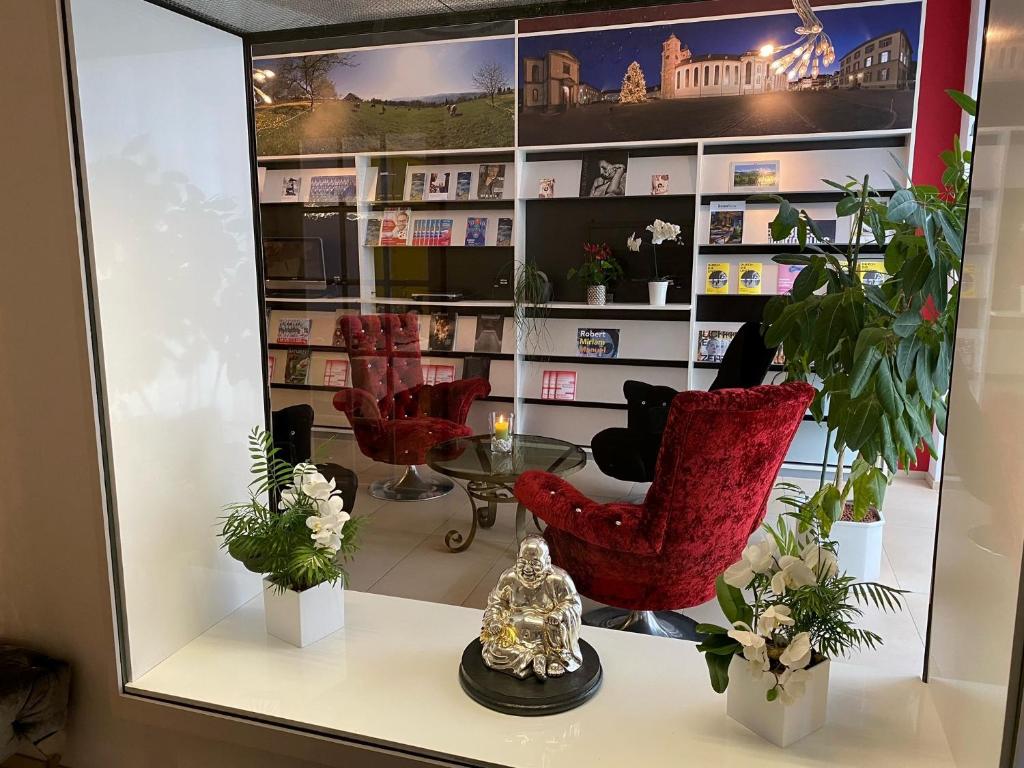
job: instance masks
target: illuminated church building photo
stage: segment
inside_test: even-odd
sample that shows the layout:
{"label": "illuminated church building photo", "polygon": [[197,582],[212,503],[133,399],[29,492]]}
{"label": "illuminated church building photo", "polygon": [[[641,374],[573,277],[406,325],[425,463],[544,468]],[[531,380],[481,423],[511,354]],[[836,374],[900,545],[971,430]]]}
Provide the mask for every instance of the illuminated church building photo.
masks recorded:
{"label": "illuminated church building photo", "polygon": [[669,99],[756,94],[788,89],[787,75],[771,71],[771,56],[753,50],[741,55],[713,53],[694,56],[688,46],[682,44],[675,34],[671,34],[662,44],[662,56],[660,98]]}

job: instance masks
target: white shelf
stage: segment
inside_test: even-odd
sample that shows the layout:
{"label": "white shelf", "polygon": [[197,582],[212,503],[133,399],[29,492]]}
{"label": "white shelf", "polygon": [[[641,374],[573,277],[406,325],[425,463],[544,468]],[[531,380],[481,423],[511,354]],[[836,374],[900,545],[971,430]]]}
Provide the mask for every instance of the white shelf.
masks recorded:
{"label": "white shelf", "polygon": [[626,310],[643,311],[677,311],[690,310],[693,306],[689,303],[683,304],[669,304],[658,306],[645,303],[619,303],[615,302],[602,305],[592,305],[585,302],[550,302],[545,307],[552,309],[582,309],[598,311],[605,309],[612,311]]}
{"label": "white shelf", "polygon": [[336,298],[268,298],[267,302],[305,304],[369,304],[392,305],[412,305],[458,307],[509,307],[513,305],[511,301],[493,300],[465,300],[453,302],[433,301],[419,301],[412,299],[370,297],[365,299],[352,297]]}

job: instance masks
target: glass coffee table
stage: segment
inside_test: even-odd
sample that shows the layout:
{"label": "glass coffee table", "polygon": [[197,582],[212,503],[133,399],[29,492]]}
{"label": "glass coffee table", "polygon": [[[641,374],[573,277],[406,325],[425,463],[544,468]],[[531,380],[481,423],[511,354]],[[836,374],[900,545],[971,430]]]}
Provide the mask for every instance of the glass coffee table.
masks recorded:
{"label": "glass coffee table", "polygon": [[[467,536],[454,529],[446,533],[445,542],[451,552],[465,551],[474,540],[478,527],[490,528],[496,520],[498,504],[518,502],[513,492],[513,485],[523,473],[532,470],[546,471],[561,476],[567,476],[582,469],[586,464],[586,453],[578,446],[558,439],[529,435],[514,435],[511,453],[492,453],[490,434],[455,439],[438,444],[427,451],[427,464],[434,471],[465,483],[464,488],[470,498],[472,513],[471,526]],[[519,502],[516,515],[516,541],[520,542],[525,534],[526,508]]]}

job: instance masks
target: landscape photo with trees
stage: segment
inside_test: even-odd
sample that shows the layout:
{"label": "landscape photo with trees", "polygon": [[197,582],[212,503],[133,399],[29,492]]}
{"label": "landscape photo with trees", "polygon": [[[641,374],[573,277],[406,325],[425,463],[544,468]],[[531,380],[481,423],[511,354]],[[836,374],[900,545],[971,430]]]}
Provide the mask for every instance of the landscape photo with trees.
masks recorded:
{"label": "landscape photo with trees", "polygon": [[821,25],[817,30],[791,11],[708,20],[656,22],[642,25],[521,36],[519,42],[518,144],[525,146],[653,140],[908,129],[912,126],[923,5],[916,0],[813,11]]}
{"label": "landscape photo with trees", "polygon": [[257,148],[259,156],[309,155],[360,152],[510,147],[514,141],[514,40],[508,37],[400,45],[253,59],[254,73],[260,74],[254,95]]}

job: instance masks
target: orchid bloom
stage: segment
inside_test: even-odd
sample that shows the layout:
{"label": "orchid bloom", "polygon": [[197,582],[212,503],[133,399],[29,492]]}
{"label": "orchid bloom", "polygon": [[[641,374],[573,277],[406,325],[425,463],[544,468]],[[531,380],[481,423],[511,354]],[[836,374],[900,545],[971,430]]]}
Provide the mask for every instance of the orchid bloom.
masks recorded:
{"label": "orchid bloom", "polygon": [[738,589],[745,589],[753,579],[755,574],[765,574],[770,572],[777,549],[774,539],[769,538],[747,547],[742,551],[741,560],[729,567],[723,575],[724,582]]}
{"label": "orchid bloom", "polygon": [[642,242],[641,238],[637,236],[634,231],[627,239],[626,243],[628,251],[639,253]]}
{"label": "orchid bloom", "polygon": [[816,581],[816,577],[809,567],[800,559],[786,554],[779,561],[780,570],[771,578],[771,589],[776,595],[783,596],[788,588],[796,588],[813,585]]}
{"label": "orchid bloom", "polygon": [[821,579],[833,578],[838,572],[838,562],[835,553],[813,541],[805,547],[801,553],[804,563]]}
{"label": "orchid bloom", "polygon": [[681,228],[677,225],[657,219],[645,229],[652,233],[652,243],[656,245],[668,240],[676,240],[679,236],[681,232]]}
{"label": "orchid bloom", "polygon": [[762,613],[758,620],[757,627],[759,633],[763,635],[768,635],[781,626],[790,626],[794,625],[795,621],[790,615],[790,607],[781,605],[771,605]]}
{"label": "orchid bloom", "polygon": [[341,532],[345,522],[350,518],[345,512],[340,514],[318,515],[309,516],[306,520],[306,525],[312,531],[311,538],[316,544],[317,548],[328,549],[333,555],[341,548]]}
{"label": "orchid bloom", "polygon": [[779,658],[780,663],[791,669],[797,670],[805,668],[810,662],[812,657],[812,651],[809,634],[806,632],[801,632],[794,636],[783,651]]}
{"label": "orchid bloom", "polygon": [[729,630],[726,634],[743,647],[743,656],[747,660],[752,675],[759,679],[761,675],[769,670],[770,662],[767,653],[766,639],[754,632],[746,623],[736,622],[733,629]]}
{"label": "orchid bloom", "polygon": [[787,668],[778,676],[779,700],[785,705],[792,704],[804,694],[806,686],[810,673],[804,669],[799,669]]}

